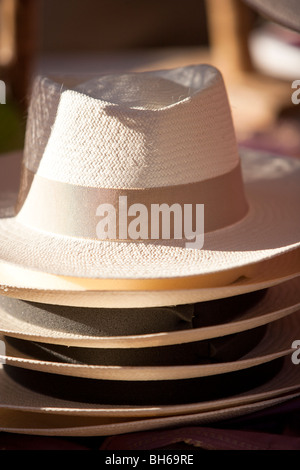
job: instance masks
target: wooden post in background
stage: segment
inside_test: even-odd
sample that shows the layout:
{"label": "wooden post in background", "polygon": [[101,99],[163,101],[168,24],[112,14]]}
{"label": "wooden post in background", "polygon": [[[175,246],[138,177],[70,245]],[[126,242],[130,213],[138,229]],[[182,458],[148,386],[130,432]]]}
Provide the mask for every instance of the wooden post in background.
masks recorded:
{"label": "wooden post in background", "polygon": [[248,45],[248,38],[253,24],[254,14],[241,0],[206,0],[207,19],[211,52],[213,62],[227,75],[233,77],[252,70],[252,68]]}
{"label": "wooden post in background", "polygon": [[13,98],[21,108],[26,109],[28,102],[28,94],[37,45],[38,4],[36,0],[0,0],[0,78],[5,80]]}
{"label": "wooden post in background", "polygon": [[15,19],[16,5],[16,0],[0,0],[0,66],[2,70],[10,66],[15,59],[16,49],[16,23]]}

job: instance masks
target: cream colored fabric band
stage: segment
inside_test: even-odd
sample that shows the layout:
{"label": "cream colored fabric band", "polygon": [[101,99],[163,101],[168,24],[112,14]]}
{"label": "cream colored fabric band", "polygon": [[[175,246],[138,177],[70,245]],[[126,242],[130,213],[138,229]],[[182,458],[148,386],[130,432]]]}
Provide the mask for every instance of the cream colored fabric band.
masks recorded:
{"label": "cream colored fabric band", "polygon": [[[204,208],[204,233],[220,229],[230,225],[240,220],[246,215],[248,207],[243,188],[240,164],[229,173],[204,181],[181,185],[141,189],[119,189],[84,187],[50,180],[33,173],[24,166],[18,201],[16,208],[17,216],[19,220],[29,226],[52,233],[71,237],[132,241],[134,237],[132,229],[130,234],[130,224],[134,225],[137,240],[179,239],[182,233],[182,239],[187,239],[184,225],[187,220],[185,214],[190,215],[190,226],[196,233],[196,225],[197,211]],[[105,223],[108,230],[112,228],[107,236],[99,236]],[[158,228],[153,226],[154,214],[158,217],[161,223]],[[163,216],[169,224],[169,230],[163,229]],[[109,213],[115,220],[107,219]],[[141,227],[146,219],[147,224]]]}

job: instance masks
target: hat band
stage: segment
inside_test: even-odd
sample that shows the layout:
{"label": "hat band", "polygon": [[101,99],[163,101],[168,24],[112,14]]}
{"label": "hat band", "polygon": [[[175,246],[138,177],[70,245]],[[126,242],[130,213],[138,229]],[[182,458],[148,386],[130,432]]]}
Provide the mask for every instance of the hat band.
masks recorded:
{"label": "hat band", "polygon": [[[18,201],[16,209],[18,220],[28,226],[55,234],[71,237],[119,241],[131,241],[180,240],[193,242],[205,233],[223,228],[239,221],[247,214],[248,206],[244,193],[240,163],[228,173],[204,181],[180,185],[140,189],[127,189],[84,187],[51,180],[34,173],[24,167]],[[202,248],[199,244],[196,248]]]}

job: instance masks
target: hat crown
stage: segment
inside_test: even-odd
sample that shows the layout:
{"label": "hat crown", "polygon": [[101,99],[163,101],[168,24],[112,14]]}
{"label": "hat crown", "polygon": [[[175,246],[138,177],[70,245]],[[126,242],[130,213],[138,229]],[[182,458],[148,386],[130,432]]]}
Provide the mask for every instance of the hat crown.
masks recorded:
{"label": "hat crown", "polygon": [[24,163],[26,168],[48,179],[87,187],[120,188],[147,188],[191,183],[216,177],[230,171],[237,165],[239,160],[229,103],[221,74],[211,66],[201,65],[170,70],[105,76],[77,84],[71,88],[44,77],[38,77],[34,84],[28,119],[24,156]]}

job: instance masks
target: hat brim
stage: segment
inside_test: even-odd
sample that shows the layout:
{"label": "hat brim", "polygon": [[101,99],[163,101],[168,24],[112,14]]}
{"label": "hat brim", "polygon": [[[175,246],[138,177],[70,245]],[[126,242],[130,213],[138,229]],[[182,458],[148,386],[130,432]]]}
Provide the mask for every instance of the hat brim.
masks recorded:
{"label": "hat brim", "polygon": [[113,280],[110,286],[103,285],[102,280],[88,280],[55,276],[14,266],[0,261],[0,294],[6,296],[24,300],[49,304],[71,306],[97,308],[138,308],[180,305],[225,298],[256,291],[275,286],[299,275],[300,255],[300,248],[271,259],[247,267],[247,274],[239,277],[235,271],[229,275],[235,275],[234,281],[226,282],[226,271],[224,283],[222,283],[223,272],[220,277],[216,276],[216,286],[214,282],[215,276],[202,276],[195,278],[178,278],[165,285],[164,280],[148,284],[140,281],[135,282],[135,287],[122,286],[118,280]]}
{"label": "hat brim", "polygon": [[179,380],[211,376],[245,369],[269,362],[292,353],[293,351],[292,343],[300,337],[300,311],[271,323],[267,327],[265,335],[251,351],[234,361],[204,364],[161,366],[113,366],[97,364],[83,364],[79,360],[76,364],[76,358],[71,362],[44,360],[36,359],[24,351],[20,351],[16,346],[8,345],[7,355],[0,355],[0,360],[7,365],[43,372],[67,376],[116,381],[146,381]]}
{"label": "hat brim", "polygon": [[[11,432],[25,432],[29,434],[70,432],[74,434],[85,432],[90,434],[103,432],[107,435],[115,433],[129,432],[136,429],[152,429],[165,427],[169,425],[181,425],[189,423],[201,423],[217,421],[233,416],[238,416],[282,402],[300,395],[300,369],[291,363],[290,358],[286,358],[283,366],[275,376],[251,390],[225,398],[185,404],[161,406],[121,406],[85,403],[60,399],[34,391],[14,381],[0,368],[0,379],[1,401],[0,405],[1,417],[1,430]],[[26,425],[21,426],[19,418],[26,417]],[[124,425],[113,430],[110,424],[121,424]],[[135,428],[133,423],[139,423],[143,428]],[[65,420],[71,416],[76,419],[72,422]],[[85,421],[92,417],[94,421]]]}
{"label": "hat brim", "polygon": [[[298,213],[300,194],[299,176],[300,172],[300,162],[295,159],[258,153],[245,152],[241,159],[246,194],[249,205],[249,212],[241,221],[226,228],[205,234],[204,249],[187,249],[180,239],[177,246],[167,239],[165,244],[159,243],[102,241],[61,236],[36,230],[19,222],[17,217],[8,217],[0,219],[0,261],[16,266],[59,276],[65,276],[80,279],[94,279],[102,282],[104,287],[117,280],[120,284],[128,282],[133,286],[144,281],[169,281],[203,275],[215,275],[239,268],[239,277],[247,274],[247,267],[288,252],[299,247],[300,223]],[[0,283],[6,284],[5,274],[1,269]]]}
{"label": "hat brim", "polygon": [[[75,326],[69,322],[63,307],[55,307],[54,317],[55,325],[49,321],[49,308],[44,310],[42,304],[27,303],[23,305],[23,301],[17,300],[18,305],[8,312],[5,302],[0,302],[0,334],[7,336],[31,341],[71,346],[90,348],[143,348],[188,343],[233,334],[264,325],[284,317],[300,309],[300,277],[293,279],[269,288],[262,298],[252,306],[248,305],[232,318],[222,320],[215,324],[176,331],[161,331],[153,333],[116,336],[110,334],[106,336],[78,333],[78,323],[92,326],[94,317],[98,313],[87,311],[85,315],[80,311],[76,318]],[[31,312],[29,314],[30,321],[24,318],[24,306]],[[141,312],[141,322],[145,313]],[[198,315],[201,322],[201,310]],[[230,310],[230,304],[226,307]]]}
{"label": "hat brim", "polygon": [[244,416],[285,402],[299,396],[300,392],[268,400],[264,400],[249,404],[212,411],[180,416],[173,416],[157,418],[139,419],[119,419],[99,417],[86,417],[54,415],[55,414],[48,415],[30,412],[14,411],[6,411],[0,410],[0,431],[18,434],[49,436],[57,436],[64,437],[68,436],[77,437],[110,436],[151,430],[164,429],[176,426],[199,425],[205,425],[209,423],[215,423],[224,420]]}

